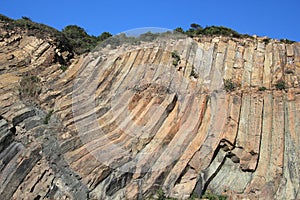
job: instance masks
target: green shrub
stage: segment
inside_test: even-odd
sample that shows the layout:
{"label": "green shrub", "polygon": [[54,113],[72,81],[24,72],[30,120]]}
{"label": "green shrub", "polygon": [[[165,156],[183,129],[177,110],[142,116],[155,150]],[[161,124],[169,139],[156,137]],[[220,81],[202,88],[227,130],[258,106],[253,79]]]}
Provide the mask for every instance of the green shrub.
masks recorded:
{"label": "green shrub", "polygon": [[185,32],[185,34],[191,37],[199,36],[203,35],[210,36],[224,36],[240,38],[248,38],[248,37],[252,38],[253,37],[246,34],[241,34],[237,32],[232,29],[222,26],[208,26],[204,28],[198,24],[194,23],[192,24],[191,24],[189,29]]}
{"label": "green shrub", "polygon": [[198,30],[202,30],[203,29],[202,26],[196,23],[193,23],[190,25],[191,29]]}
{"label": "green shrub", "polygon": [[286,69],[285,72],[287,74],[294,74],[294,71],[291,69]]}
{"label": "green shrub", "polygon": [[159,189],[157,192],[157,198],[158,200],[162,200],[166,199],[164,192],[162,189]]}
{"label": "green shrub", "polygon": [[[177,198],[167,197],[166,196],[163,190],[161,188],[157,190],[156,194],[151,196],[145,199],[150,200],[177,200]],[[193,193],[188,199],[189,200],[201,199],[199,197],[199,196]],[[219,196],[221,196],[220,194]],[[222,198],[221,200],[223,200]]]}
{"label": "green shrub", "polygon": [[237,88],[237,84],[235,83],[230,79],[225,79],[224,82],[224,88],[226,92],[230,92],[236,89]]}
{"label": "green shrub", "polygon": [[102,33],[99,37],[88,35],[84,29],[78,26],[74,25],[70,25],[65,27],[61,32],[53,28],[46,25],[34,22],[28,17],[23,16],[22,18],[17,20],[13,20],[3,15],[0,15],[0,20],[8,23],[3,26],[9,30],[16,30],[19,28],[26,29],[29,36],[34,36],[43,39],[50,36],[57,42],[59,48],[64,51],[66,50],[70,52],[74,52],[78,54],[82,54],[83,53],[88,52],[95,47],[102,41],[112,36],[107,32]]}
{"label": "green shrub", "polygon": [[50,37],[55,41],[58,47],[59,48],[64,51],[66,50],[72,52],[71,47],[67,38],[61,32],[56,29],[46,25],[39,23],[34,22],[28,17],[22,17],[21,19],[15,20],[9,18],[3,15],[0,15],[0,20],[6,22],[6,24],[4,24],[3,28],[9,30],[14,30],[18,31],[26,29],[29,36],[34,36],[38,38],[42,39]]}
{"label": "green shrub", "polygon": [[54,111],[52,110],[50,110],[45,117],[44,122],[44,124],[48,124],[52,115]]}
{"label": "green shrub", "polygon": [[188,29],[185,33],[187,36],[192,37],[197,36],[196,31],[193,29]]}
{"label": "green shrub", "polygon": [[173,65],[174,66],[176,66],[174,67],[178,66],[180,59],[181,59],[177,52],[175,52],[175,51],[171,53],[172,59],[173,57],[173,63],[172,61]]}
{"label": "green shrub", "polygon": [[90,51],[96,47],[101,41],[103,41],[112,36],[110,33],[106,32],[104,32],[99,36],[98,37],[89,35],[84,29],[76,25],[67,25],[62,31],[62,32],[69,41],[74,50],[77,54],[82,54]]}
{"label": "green shrub", "polygon": [[100,42],[105,40],[111,37],[113,35],[108,32],[104,32],[96,38],[98,39],[96,40],[100,41]]}
{"label": "green shrub", "polygon": [[254,39],[254,37],[248,34],[242,34],[240,35],[244,38],[249,38]]}
{"label": "green shrub", "polygon": [[66,65],[61,65],[60,68],[64,73],[68,68]]}
{"label": "green shrub", "polygon": [[160,188],[157,192],[156,194],[157,198],[155,199],[160,200],[177,200],[174,198],[169,198],[165,196],[164,191]]}
{"label": "green shrub", "polygon": [[97,39],[92,37],[88,35],[84,29],[78,26],[74,25],[67,25],[62,31],[62,32],[69,41],[74,50],[77,54],[81,54],[90,51],[97,43]]}
{"label": "green shrub", "polygon": [[22,19],[30,21],[32,21],[31,18],[24,16],[22,16]]}
{"label": "green shrub", "polygon": [[280,42],[287,44],[292,44],[296,42],[291,40],[285,39],[280,39]]}
{"label": "green shrub", "polygon": [[109,45],[113,48],[117,48],[119,46],[123,44],[129,44],[133,45],[135,44],[139,44],[140,42],[137,37],[126,36],[125,32],[120,34],[113,36],[115,37],[110,37],[99,43],[99,46],[97,46],[96,50],[99,50],[99,48],[102,48],[108,45]]}
{"label": "green shrub", "polygon": [[276,89],[278,90],[282,90],[286,89],[286,85],[284,81],[283,80],[279,80],[275,85]]}
{"label": "green shrub", "polygon": [[265,91],[267,88],[263,86],[261,87],[259,87],[258,90],[261,91]]}
{"label": "green shrub", "polygon": [[264,37],[263,42],[266,44],[270,43],[271,39],[269,38],[265,38]]}
{"label": "green shrub", "polygon": [[148,32],[141,34],[138,38],[139,40],[144,41],[153,41],[159,37],[160,35],[160,33],[153,33],[149,31]]}
{"label": "green shrub", "polygon": [[10,22],[14,21],[14,20],[10,18],[5,16],[5,15],[0,14],[0,21],[6,22]]}
{"label": "green shrub", "polygon": [[184,34],[184,30],[180,27],[178,27],[174,29],[175,32]]}
{"label": "green shrub", "polygon": [[86,37],[88,35],[84,29],[76,25],[69,25],[65,27],[62,31],[67,37],[75,39],[78,38],[82,37]]}
{"label": "green shrub", "polygon": [[201,33],[205,35],[219,35],[232,37],[236,37],[238,38],[242,36],[237,32],[229,28],[222,26],[209,26],[211,27],[207,27],[202,30]]}
{"label": "green shrub", "polygon": [[198,195],[194,193],[192,194],[191,195],[188,199],[189,200],[191,200],[200,199]]}
{"label": "green shrub", "polygon": [[222,195],[213,194],[212,192],[208,190],[209,191],[204,192],[206,193],[200,198],[206,199],[213,200],[226,200],[227,198],[226,196]]}

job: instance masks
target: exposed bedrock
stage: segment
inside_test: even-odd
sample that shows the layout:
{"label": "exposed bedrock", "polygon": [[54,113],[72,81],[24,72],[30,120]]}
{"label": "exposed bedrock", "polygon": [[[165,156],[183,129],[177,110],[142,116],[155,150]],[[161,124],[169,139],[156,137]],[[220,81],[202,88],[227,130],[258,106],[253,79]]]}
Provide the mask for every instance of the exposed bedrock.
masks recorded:
{"label": "exposed bedrock", "polygon": [[[158,190],[162,190],[166,196],[181,199],[188,199],[192,194],[200,196],[209,190],[216,194],[225,195],[232,199],[299,199],[299,176],[300,162],[299,155],[300,91],[299,87],[300,73],[300,43],[285,44],[275,41],[265,44],[262,38],[252,39],[241,39],[214,37],[172,39],[147,43],[143,42],[139,45],[124,45],[116,49],[107,48],[70,60],[70,65],[66,71],[61,70],[57,55],[57,46],[48,39],[38,39],[32,36],[14,33],[0,42],[0,191],[1,199],[145,199],[156,194]],[[174,52],[181,58],[174,62]]]}

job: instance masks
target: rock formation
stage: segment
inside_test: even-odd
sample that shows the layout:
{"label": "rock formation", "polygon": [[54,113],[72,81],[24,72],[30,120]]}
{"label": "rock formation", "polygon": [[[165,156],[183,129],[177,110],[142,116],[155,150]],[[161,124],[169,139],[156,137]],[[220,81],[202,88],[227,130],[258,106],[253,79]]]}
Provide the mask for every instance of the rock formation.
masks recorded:
{"label": "rock formation", "polygon": [[[108,47],[101,50],[73,58],[70,50],[61,48],[52,38],[38,38],[22,32],[10,31],[0,28],[0,91],[0,195],[2,199],[143,199],[155,196],[157,190],[162,190],[166,196],[181,199],[188,199],[192,194],[200,196],[207,190],[224,195],[231,199],[299,199],[300,162],[299,151],[299,129],[300,117],[297,113],[300,106],[300,43],[286,44],[274,40],[267,42],[262,38],[239,39],[224,37],[211,37],[168,39],[133,45],[126,44],[114,49]],[[71,63],[66,70],[61,67],[62,63]],[[180,60],[174,61],[174,54],[178,54]]]}

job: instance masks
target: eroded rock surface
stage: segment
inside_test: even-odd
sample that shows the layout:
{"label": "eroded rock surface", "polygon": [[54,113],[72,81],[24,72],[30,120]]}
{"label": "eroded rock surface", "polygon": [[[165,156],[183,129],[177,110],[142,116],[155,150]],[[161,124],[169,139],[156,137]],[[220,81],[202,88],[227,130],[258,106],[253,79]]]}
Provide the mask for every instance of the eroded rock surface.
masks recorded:
{"label": "eroded rock surface", "polygon": [[[0,199],[142,199],[150,196],[160,189],[168,196],[180,199],[187,199],[193,194],[201,195],[206,190],[225,195],[233,199],[299,199],[299,175],[300,163],[299,152],[300,62],[300,43],[286,44],[273,41],[265,45],[262,39],[238,39],[218,37],[208,38],[168,40],[164,42],[143,43],[137,46],[125,45],[117,49],[106,49],[103,53],[96,52],[69,60],[61,55],[69,55],[73,52],[63,52],[49,38],[41,39],[21,33],[7,33],[0,43],[0,180]],[[39,77],[32,79],[32,87],[39,87],[34,92],[25,90],[20,83],[25,76]],[[224,80],[230,80],[236,86],[229,92],[224,91]],[[60,68],[62,59],[71,63],[65,72]],[[172,55],[176,51],[180,57],[178,65],[174,66]],[[279,90],[277,85],[279,81],[285,81],[285,90]]]}

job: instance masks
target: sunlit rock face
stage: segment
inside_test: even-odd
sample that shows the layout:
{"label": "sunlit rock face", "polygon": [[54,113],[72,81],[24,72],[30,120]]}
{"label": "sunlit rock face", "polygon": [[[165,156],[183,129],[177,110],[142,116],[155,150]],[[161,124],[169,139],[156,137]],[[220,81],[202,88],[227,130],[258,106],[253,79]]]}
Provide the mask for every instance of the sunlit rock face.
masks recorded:
{"label": "sunlit rock face", "polygon": [[[73,52],[61,48],[50,38],[39,38],[18,32],[6,33],[0,42],[0,134],[0,199],[144,199],[153,196],[160,190],[167,196],[187,200],[192,194],[200,196],[207,190],[235,199],[298,199],[300,160],[299,156],[300,91],[299,87],[300,63],[300,43],[286,44],[271,40],[268,44],[261,38],[240,39],[220,37],[187,38],[183,36],[161,36],[155,40],[130,43],[126,42],[113,46],[113,41],[108,41],[109,45],[97,48],[94,52],[70,59]],[[61,65],[69,65],[66,70]]]}

